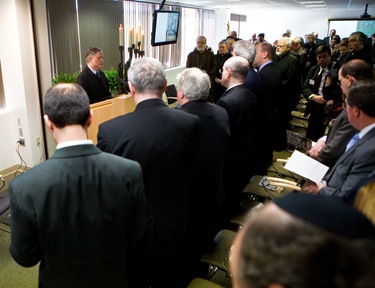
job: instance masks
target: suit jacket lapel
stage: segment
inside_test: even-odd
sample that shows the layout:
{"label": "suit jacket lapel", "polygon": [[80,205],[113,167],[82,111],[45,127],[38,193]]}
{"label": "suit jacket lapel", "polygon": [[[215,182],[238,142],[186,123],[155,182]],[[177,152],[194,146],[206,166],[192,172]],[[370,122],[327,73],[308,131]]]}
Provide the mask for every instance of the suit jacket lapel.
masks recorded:
{"label": "suit jacket lapel", "polygon": [[365,134],[365,136],[359,139],[348,151],[343,153],[332,168],[326,178],[324,176],[325,180],[330,178],[334,172],[337,166],[341,164],[343,162],[350,156],[354,153],[357,147],[360,146],[366,142],[367,140],[375,135],[375,127],[368,131],[369,132]]}

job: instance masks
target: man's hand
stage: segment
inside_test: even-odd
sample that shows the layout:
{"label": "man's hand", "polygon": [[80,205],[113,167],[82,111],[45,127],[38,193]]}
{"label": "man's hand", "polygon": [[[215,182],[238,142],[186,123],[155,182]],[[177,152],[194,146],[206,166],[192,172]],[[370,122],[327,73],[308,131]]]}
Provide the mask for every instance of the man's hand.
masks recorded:
{"label": "man's hand", "polygon": [[326,100],[322,97],[324,96],[313,94],[311,98],[309,99],[319,104],[325,104],[326,102]]}
{"label": "man's hand", "polygon": [[315,159],[317,159],[317,158],[319,154],[323,149],[326,146],[325,141],[319,139],[313,147],[309,150],[307,152],[309,156]]}
{"label": "man's hand", "polygon": [[314,195],[318,194],[321,189],[326,186],[324,183],[320,182],[316,183],[311,181],[309,181],[304,185],[303,190],[303,191],[310,194],[314,194]]}

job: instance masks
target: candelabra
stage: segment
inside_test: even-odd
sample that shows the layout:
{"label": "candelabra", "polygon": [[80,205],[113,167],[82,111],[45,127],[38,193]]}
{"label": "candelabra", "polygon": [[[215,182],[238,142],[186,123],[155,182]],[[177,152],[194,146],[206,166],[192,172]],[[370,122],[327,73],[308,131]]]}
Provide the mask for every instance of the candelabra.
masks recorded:
{"label": "candelabra", "polygon": [[120,58],[120,62],[118,65],[118,79],[117,77],[118,85],[118,93],[121,94],[127,93],[130,92],[129,89],[127,81],[127,74],[126,65],[124,71],[124,46],[122,45],[119,46]]}
{"label": "candelabra", "polygon": [[124,46],[119,46],[120,54],[120,61],[118,69],[118,74],[119,76],[118,81],[120,85],[119,86],[119,94],[126,93],[130,92],[128,85],[128,79],[127,75],[128,71],[131,66],[133,59],[141,58],[145,56],[145,51],[141,50],[141,43],[142,42],[138,41],[137,46],[133,43],[131,47],[128,47],[128,50],[129,58],[124,65]]}

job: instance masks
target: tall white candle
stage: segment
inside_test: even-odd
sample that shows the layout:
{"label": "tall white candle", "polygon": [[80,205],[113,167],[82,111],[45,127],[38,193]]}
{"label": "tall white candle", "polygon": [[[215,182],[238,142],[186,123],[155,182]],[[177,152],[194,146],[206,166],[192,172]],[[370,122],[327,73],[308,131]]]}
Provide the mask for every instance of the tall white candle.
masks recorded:
{"label": "tall white candle", "polygon": [[121,23],[119,26],[119,46],[124,46],[124,35],[123,26]]}

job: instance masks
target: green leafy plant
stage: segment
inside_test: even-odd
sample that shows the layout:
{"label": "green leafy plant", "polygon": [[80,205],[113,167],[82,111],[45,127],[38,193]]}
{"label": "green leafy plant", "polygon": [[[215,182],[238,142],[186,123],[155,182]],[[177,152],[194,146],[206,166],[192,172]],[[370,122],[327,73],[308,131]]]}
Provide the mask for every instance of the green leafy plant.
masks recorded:
{"label": "green leafy plant", "polygon": [[112,95],[117,95],[118,93],[118,84],[117,77],[118,79],[118,74],[117,70],[115,70],[112,66],[111,69],[103,71],[106,76],[107,79],[109,84],[109,88]]}
{"label": "green leafy plant", "polygon": [[62,73],[55,75],[52,81],[53,86],[54,85],[60,83],[75,83],[77,78],[79,74],[79,72],[75,72],[77,73],[70,74]]}

